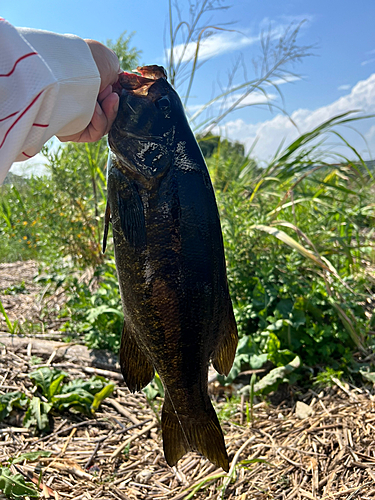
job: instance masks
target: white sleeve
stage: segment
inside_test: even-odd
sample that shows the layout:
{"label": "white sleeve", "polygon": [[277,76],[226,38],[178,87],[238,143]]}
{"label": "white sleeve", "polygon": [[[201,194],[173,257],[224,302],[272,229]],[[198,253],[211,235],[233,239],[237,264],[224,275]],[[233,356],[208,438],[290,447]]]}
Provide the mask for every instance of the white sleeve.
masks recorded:
{"label": "white sleeve", "polygon": [[22,161],[33,156],[39,152],[44,143],[54,135],[70,135],[83,130],[89,123],[93,115],[100,84],[100,76],[88,45],[81,38],[71,35],[60,35],[48,32],[14,27],[5,20],[0,18],[0,184],[2,183],[13,161]]}

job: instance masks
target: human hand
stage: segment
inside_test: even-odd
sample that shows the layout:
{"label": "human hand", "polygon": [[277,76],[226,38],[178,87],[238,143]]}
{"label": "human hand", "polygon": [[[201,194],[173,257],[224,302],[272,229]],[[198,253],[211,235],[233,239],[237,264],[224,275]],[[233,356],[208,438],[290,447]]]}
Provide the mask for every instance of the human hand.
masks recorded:
{"label": "human hand", "polygon": [[121,72],[118,59],[115,53],[104,45],[94,40],[85,40],[89,47],[98,69],[101,78],[101,82],[93,116],[90,123],[84,130],[69,136],[58,136],[59,140],[63,142],[71,141],[76,142],[95,142],[108,133],[111,126],[116,117],[119,103],[119,98],[118,94],[112,91],[112,85],[116,83],[118,79],[118,74]]}

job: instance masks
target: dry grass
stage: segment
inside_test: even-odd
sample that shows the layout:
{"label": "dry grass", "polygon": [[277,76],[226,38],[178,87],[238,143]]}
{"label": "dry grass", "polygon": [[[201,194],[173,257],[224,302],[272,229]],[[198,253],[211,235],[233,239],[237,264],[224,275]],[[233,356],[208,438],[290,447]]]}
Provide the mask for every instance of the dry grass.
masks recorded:
{"label": "dry grass", "polygon": [[[60,338],[59,328],[65,322],[64,318],[57,318],[57,314],[60,310],[66,300],[64,291],[61,286],[53,295],[48,294],[49,286],[44,286],[34,281],[34,277],[38,274],[38,263],[34,261],[23,261],[25,262],[4,263],[0,265],[0,299],[11,322],[18,321],[22,333],[26,332],[30,332],[37,334],[43,334],[48,333],[48,338],[56,337]],[[0,313],[0,331],[6,330],[6,323]]]}
{"label": "dry grass", "polygon": [[[205,499],[330,499],[375,499],[375,392],[367,388],[356,388],[340,384],[319,393],[309,390],[305,395],[289,389],[288,396],[280,406],[274,406],[265,402],[258,402],[253,409],[253,420],[249,422],[246,401],[233,403],[229,413],[228,404],[218,395],[215,405],[220,416],[232,467],[230,476],[196,454],[185,455],[176,468],[169,468],[164,459],[158,415],[161,401],[155,401],[155,408],[151,408],[143,394],[132,395],[125,387],[115,365],[108,362],[106,370],[94,369],[117,384],[117,388],[111,397],[103,402],[96,415],[91,417],[70,413],[52,415],[50,434],[44,436],[36,435],[22,426],[22,412],[18,410],[0,425],[0,462],[5,465],[8,459],[30,451],[45,450],[51,452],[51,456],[32,463],[21,463],[12,466],[13,472],[22,474],[40,485],[41,498],[76,499],[184,500],[195,491],[194,498]],[[33,387],[27,373],[35,369],[33,356],[39,356],[42,364],[63,369],[72,377],[89,378],[94,370],[89,356],[71,352],[69,356],[54,343],[22,339],[16,344],[5,334],[1,337],[0,352],[0,394],[20,389],[30,396]],[[306,404],[309,415],[302,419],[296,404],[297,400]]]}

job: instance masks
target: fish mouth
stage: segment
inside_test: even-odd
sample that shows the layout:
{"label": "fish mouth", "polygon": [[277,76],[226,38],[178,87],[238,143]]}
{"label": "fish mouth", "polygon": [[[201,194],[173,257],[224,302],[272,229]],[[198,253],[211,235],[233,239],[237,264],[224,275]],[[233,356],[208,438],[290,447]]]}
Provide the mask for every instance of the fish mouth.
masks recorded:
{"label": "fish mouth", "polygon": [[123,90],[138,96],[147,96],[150,88],[156,81],[162,78],[166,80],[167,78],[166,70],[161,66],[152,65],[148,66],[137,67],[136,71],[141,74],[124,72],[120,73],[118,81],[113,86],[113,91],[121,95]]}

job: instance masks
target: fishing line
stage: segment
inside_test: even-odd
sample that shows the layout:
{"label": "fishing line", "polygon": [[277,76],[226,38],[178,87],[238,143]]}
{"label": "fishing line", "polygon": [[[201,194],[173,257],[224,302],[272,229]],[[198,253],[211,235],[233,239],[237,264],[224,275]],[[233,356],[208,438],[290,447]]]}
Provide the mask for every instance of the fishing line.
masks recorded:
{"label": "fishing line", "polygon": [[189,450],[191,450],[191,447],[188,439],[181,421],[179,417],[178,413],[175,407],[172,399],[169,392],[168,388],[165,386],[164,388],[166,393],[167,393],[170,400],[175,414],[179,423],[184,437]]}
{"label": "fishing line", "polygon": [[132,110],[133,114],[136,114],[135,110],[133,109],[131,105],[127,102],[126,101],[127,106]]}

